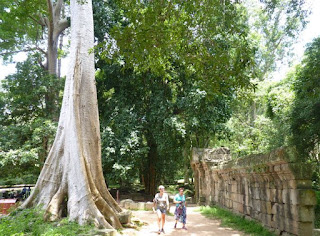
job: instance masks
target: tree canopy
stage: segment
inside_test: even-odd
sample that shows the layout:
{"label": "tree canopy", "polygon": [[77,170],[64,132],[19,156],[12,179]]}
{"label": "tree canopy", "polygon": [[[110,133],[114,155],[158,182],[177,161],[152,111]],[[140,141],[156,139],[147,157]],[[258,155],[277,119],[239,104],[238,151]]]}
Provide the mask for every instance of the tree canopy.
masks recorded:
{"label": "tree canopy", "polygon": [[105,36],[112,39],[100,43],[102,57],[106,59],[112,59],[137,72],[144,72],[149,71],[157,76],[170,79],[176,76],[176,67],[183,66],[187,75],[191,75],[199,81],[209,94],[221,91],[224,87],[239,87],[249,85],[250,76],[253,72],[253,59],[254,51],[248,34],[249,30],[246,9],[240,4],[225,0],[223,4],[219,1],[176,1],[117,1],[121,16],[110,32],[105,32]]}
{"label": "tree canopy", "polygon": [[317,157],[319,141],[320,121],[320,82],[319,78],[320,72],[320,38],[316,38],[308,46],[305,52],[304,58],[301,65],[297,69],[295,80],[293,87],[295,95],[291,117],[291,128],[293,136],[293,142],[297,147],[300,153],[305,157],[310,156]]}

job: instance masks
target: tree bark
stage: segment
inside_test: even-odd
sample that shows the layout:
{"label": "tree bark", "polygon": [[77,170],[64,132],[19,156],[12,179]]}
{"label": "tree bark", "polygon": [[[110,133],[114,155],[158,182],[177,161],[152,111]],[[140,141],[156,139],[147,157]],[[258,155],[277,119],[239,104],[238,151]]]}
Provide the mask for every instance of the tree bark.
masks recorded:
{"label": "tree bark", "polygon": [[148,147],[149,147],[149,151],[147,157],[147,165],[144,172],[144,184],[146,193],[151,195],[154,196],[156,192],[156,186],[157,182],[156,177],[156,168],[155,164],[157,160],[157,146],[152,136],[152,134],[147,134],[149,135],[146,135]]}
{"label": "tree bark", "polygon": [[96,90],[94,72],[94,54],[89,52],[94,47],[92,4],[91,0],[81,1],[71,0],[71,41],[70,64],[65,86],[63,101],[55,140],[39,177],[34,190],[30,196],[23,204],[22,208],[40,205],[46,210],[46,217],[51,220],[60,219],[66,205],[69,218],[81,224],[88,222],[94,222],[97,227],[121,229],[119,217],[124,214],[129,214],[120,208],[107,189],[102,171],[101,158],[100,133]]}
{"label": "tree bark", "polygon": [[[46,68],[49,74],[55,75],[59,77],[58,68],[58,53],[59,37],[65,29],[69,27],[69,22],[65,19],[60,19],[63,17],[64,1],[60,0],[56,1],[54,5],[51,0],[47,0],[48,12],[49,17],[43,20],[48,28],[48,37],[46,59],[47,57]],[[56,114],[58,113],[58,101],[57,103],[58,93],[52,93],[50,90],[46,96],[46,103],[49,104],[48,108],[48,113],[53,115],[53,120],[57,121],[58,118]]]}

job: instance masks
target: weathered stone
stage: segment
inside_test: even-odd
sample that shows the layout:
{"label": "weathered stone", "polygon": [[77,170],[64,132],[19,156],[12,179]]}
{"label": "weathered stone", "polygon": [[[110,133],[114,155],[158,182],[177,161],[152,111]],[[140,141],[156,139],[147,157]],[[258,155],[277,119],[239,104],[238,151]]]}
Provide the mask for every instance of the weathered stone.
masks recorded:
{"label": "weathered stone", "polygon": [[299,223],[299,227],[298,230],[297,235],[301,236],[303,235],[307,235],[305,236],[309,235],[311,236],[313,232],[313,223],[309,222],[305,223],[307,222],[303,222]]}
{"label": "weathered stone", "polygon": [[309,206],[313,206],[316,205],[317,201],[315,191],[311,189],[299,189],[297,198],[298,200],[298,204],[303,205]]}
{"label": "weathered stone", "polygon": [[288,187],[294,189],[308,189],[312,188],[312,181],[310,180],[289,180],[288,183]]}
{"label": "weathered stone", "polygon": [[132,214],[131,211],[126,210],[120,213],[119,214],[118,216],[121,224],[126,224],[131,222],[131,218]]}
{"label": "weathered stone", "polygon": [[139,204],[135,202],[131,202],[128,209],[137,210],[138,210]]}
{"label": "weathered stone", "polygon": [[270,189],[269,191],[270,197],[269,198],[271,202],[278,202],[276,201],[277,195],[277,189]]}
{"label": "weathered stone", "polygon": [[261,215],[261,223],[265,226],[269,226],[271,222],[271,215],[263,213]]}
{"label": "weathered stone", "polygon": [[125,208],[128,209],[130,208],[130,204],[134,201],[130,199],[125,199],[119,202],[121,203],[119,204],[120,206]]}
{"label": "weathered stone", "polygon": [[281,165],[275,165],[274,168],[275,173],[276,172],[280,172],[281,168]]}
{"label": "weathered stone", "polygon": [[145,210],[145,203],[143,202],[138,202],[137,207],[138,210]]}
{"label": "weathered stone", "polygon": [[313,222],[314,218],[314,208],[311,206],[298,206],[298,220],[301,222]]}
{"label": "weathered stone", "polygon": [[295,179],[300,180],[310,180],[312,177],[313,170],[313,166],[309,163],[291,163],[290,166],[290,168],[294,174]]}
{"label": "weathered stone", "polygon": [[[314,214],[313,209],[316,203],[315,195],[311,187],[312,186],[309,166],[304,163],[298,163],[293,150],[287,150],[282,148],[265,155],[251,155],[246,157],[219,163],[220,156],[215,159],[214,152],[198,150],[196,156],[192,160],[191,164],[194,171],[196,196],[198,202],[205,204],[209,204],[213,202],[234,212],[242,214],[251,219],[255,219],[261,221],[263,225],[274,230],[276,233],[284,235],[308,235],[310,232],[309,223],[313,223]],[[214,169],[212,163],[216,161]]]}
{"label": "weathered stone", "polygon": [[90,235],[95,235],[110,236],[115,236],[117,235],[117,231],[114,229],[96,229],[89,234]]}
{"label": "weathered stone", "polygon": [[153,204],[153,202],[146,202],[145,205],[145,210],[152,210]]}
{"label": "weathered stone", "polygon": [[274,215],[277,215],[279,213],[278,209],[279,211],[278,207],[279,205],[280,204],[276,203],[272,206],[272,211],[270,212]]}
{"label": "weathered stone", "polygon": [[289,233],[293,234],[297,231],[299,224],[299,222],[288,218],[286,218],[284,219],[285,225],[285,231],[289,232]]}
{"label": "weathered stone", "polygon": [[320,229],[314,229],[313,232],[313,236],[320,236]]}
{"label": "weathered stone", "polygon": [[287,219],[289,219],[293,220],[293,219],[297,220],[299,219],[298,216],[298,209],[297,205],[286,204],[282,205],[284,206],[284,211],[286,220]]}
{"label": "weathered stone", "polygon": [[266,206],[267,214],[271,215],[272,213],[272,206],[271,202],[267,201],[269,202],[266,202]]}

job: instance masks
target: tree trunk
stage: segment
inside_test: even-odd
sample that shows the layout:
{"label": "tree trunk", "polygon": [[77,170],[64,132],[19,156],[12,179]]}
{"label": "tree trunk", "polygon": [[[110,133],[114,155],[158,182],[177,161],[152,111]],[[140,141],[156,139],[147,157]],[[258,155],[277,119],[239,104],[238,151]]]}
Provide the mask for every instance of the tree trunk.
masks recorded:
{"label": "tree trunk", "polygon": [[[47,57],[46,68],[49,74],[57,76],[59,79],[60,73],[58,69],[58,54],[59,36],[62,35],[64,30],[69,27],[69,23],[67,19],[64,18],[64,0],[58,0],[54,2],[54,4],[52,0],[47,0],[48,12],[49,17],[42,21],[47,22],[45,24],[48,28],[48,37],[46,59]],[[52,114],[53,120],[57,121],[58,119],[57,115],[58,111],[58,93],[52,93],[50,90],[46,96],[46,103],[48,106],[48,113]]]}
{"label": "tree trunk", "polygon": [[82,224],[89,222],[94,222],[96,226],[108,228],[121,228],[119,217],[127,213],[120,208],[107,189],[102,171],[99,121],[94,73],[94,54],[88,52],[94,47],[92,4],[91,0],[81,1],[71,0],[71,47],[69,72],[67,76],[58,128],[54,143],[39,177],[32,195],[23,203],[22,208],[40,205],[46,210],[46,217],[52,221],[62,216],[63,206],[67,206],[68,218]]}
{"label": "tree trunk", "polygon": [[57,53],[58,45],[58,37],[57,39],[49,38],[48,43],[47,59],[48,65],[48,70],[49,74],[57,75],[57,65],[58,51]]}
{"label": "tree trunk", "polygon": [[144,184],[146,193],[151,195],[154,196],[156,192],[156,183],[157,185],[156,178],[156,168],[155,164],[157,160],[157,146],[152,136],[152,134],[149,134],[145,137],[147,138],[147,142],[149,149],[148,155],[147,158],[147,166],[145,167],[144,176]]}
{"label": "tree trunk", "polygon": [[[57,77],[60,78],[61,76],[61,58],[59,58],[58,60]],[[62,50],[63,48],[63,41],[64,35],[62,32],[59,39],[60,43],[59,41],[59,50]]]}

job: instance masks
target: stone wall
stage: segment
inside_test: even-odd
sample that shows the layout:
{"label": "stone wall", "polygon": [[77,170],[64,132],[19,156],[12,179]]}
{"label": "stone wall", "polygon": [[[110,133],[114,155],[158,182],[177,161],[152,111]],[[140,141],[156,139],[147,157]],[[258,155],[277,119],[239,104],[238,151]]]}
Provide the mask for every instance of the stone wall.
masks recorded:
{"label": "stone wall", "polygon": [[315,192],[311,188],[312,183],[311,180],[312,170],[310,165],[305,163],[300,163],[296,161],[293,154],[287,149],[279,149],[264,155],[252,155],[237,159],[231,161],[230,152],[227,148],[211,149],[199,149],[195,148],[193,151],[193,156],[191,164],[194,172],[196,195],[196,201],[201,204],[216,204],[252,219],[259,221],[266,227],[274,231],[279,235],[292,235],[311,236],[313,231],[314,207],[316,200]]}

